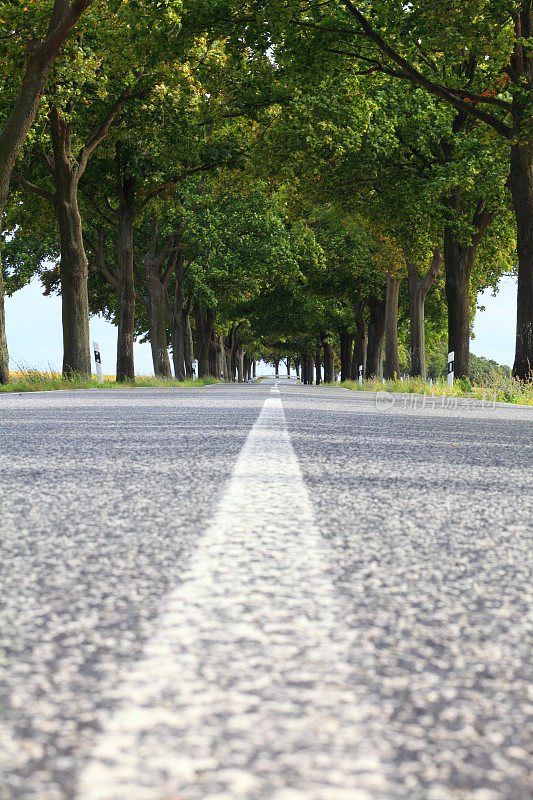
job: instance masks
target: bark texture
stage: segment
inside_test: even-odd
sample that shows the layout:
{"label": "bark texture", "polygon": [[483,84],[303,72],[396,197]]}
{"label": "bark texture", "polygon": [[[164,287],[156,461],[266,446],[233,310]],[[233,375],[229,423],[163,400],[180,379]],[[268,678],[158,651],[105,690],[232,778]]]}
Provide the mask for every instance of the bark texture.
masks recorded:
{"label": "bark texture", "polygon": [[425,331],[424,306],[427,294],[440,272],[443,259],[443,255],[440,249],[436,249],[433,254],[432,263],[423,278],[419,277],[417,264],[413,262],[407,262],[410,314],[410,376],[421,376],[425,379],[426,373]]}
{"label": "bark texture", "polygon": [[122,155],[120,142],[116,148],[116,161],[117,189],[119,198],[118,221],[118,322],[117,348],[116,381],[134,381],[135,377],[133,343],[134,345],[135,312],[134,251],[133,247],[134,239],[135,197],[136,181],[128,172],[127,162]]}
{"label": "bark texture", "polygon": [[50,128],[53,152],[53,164],[52,175],[54,183],[54,193],[53,200],[60,238],[60,269],[62,308],[63,340],[63,374],[68,377],[75,373],[84,374],[91,374],[91,357],[89,335],[89,316],[87,283],[88,275],[88,261],[84,247],[81,217],[78,206],[78,185],[82,170],[73,155],[71,147],[71,134],[69,124],[62,119],[57,108],[52,107],[50,117]]}
{"label": "bark texture", "polygon": [[206,377],[210,375],[209,367],[210,349],[215,320],[215,309],[211,307],[204,308],[199,300],[194,303],[195,324],[197,349],[198,371],[198,377]]}
{"label": "bark texture", "polygon": [[511,156],[510,184],[517,225],[517,248],[519,265],[518,276],[516,346],[513,374],[522,381],[531,378],[533,370],[533,140],[520,142],[513,146]]}
{"label": "bark texture", "polygon": [[398,318],[399,294],[401,278],[395,277],[388,273],[387,278],[386,300],[385,317],[385,377],[388,379],[398,379],[400,372],[398,345]]}
{"label": "bark texture", "polygon": [[368,339],[366,365],[365,373],[367,378],[381,378],[383,375],[383,366],[382,362],[383,352],[383,344],[385,332],[385,300],[373,297],[368,298],[369,317],[368,322]]}
{"label": "bark texture", "polygon": [[321,358],[321,351],[319,347],[317,347],[314,358],[315,366],[315,373],[316,377],[315,379],[316,385],[320,385],[322,380],[321,371],[322,367]]}
{"label": "bark texture", "polygon": [[353,335],[345,331],[340,332],[340,347],[341,369],[341,381],[350,380],[353,341],[354,339]]}

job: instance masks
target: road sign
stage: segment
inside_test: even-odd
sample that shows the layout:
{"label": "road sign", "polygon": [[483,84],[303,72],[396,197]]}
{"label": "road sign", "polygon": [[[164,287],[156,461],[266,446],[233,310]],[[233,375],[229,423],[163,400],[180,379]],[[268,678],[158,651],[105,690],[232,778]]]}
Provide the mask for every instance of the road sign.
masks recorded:
{"label": "road sign", "polygon": [[447,377],[447,385],[449,388],[453,388],[454,378],[454,350],[448,353]]}
{"label": "road sign", "polygon": [[103,382],[103,378],[101,360],[101,356],[99,346],[97,342],[93,342],[96,370],[99,382],[101,383]]}

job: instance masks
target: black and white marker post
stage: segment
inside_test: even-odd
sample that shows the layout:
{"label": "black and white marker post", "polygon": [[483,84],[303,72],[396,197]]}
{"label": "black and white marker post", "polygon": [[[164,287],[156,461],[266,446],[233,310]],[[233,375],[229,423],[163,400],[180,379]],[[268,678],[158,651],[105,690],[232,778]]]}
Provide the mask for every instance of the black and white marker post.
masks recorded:
{"label": "black and white marker post", "polygon": [[447,384],[448,388],[453,388],[454,378],[454,350],[448,353],[447,377]]}
{"label": "black and white marker post", "polygon": [[101,361],[101,357],[98,343],[93,342],[96,370],[99,382],[102,383],[103,379]]}
{"label": "black and white marker post", "polygon": [[363,366],[361,365],[359,365],[359,385],[362,385],[363,381]]}

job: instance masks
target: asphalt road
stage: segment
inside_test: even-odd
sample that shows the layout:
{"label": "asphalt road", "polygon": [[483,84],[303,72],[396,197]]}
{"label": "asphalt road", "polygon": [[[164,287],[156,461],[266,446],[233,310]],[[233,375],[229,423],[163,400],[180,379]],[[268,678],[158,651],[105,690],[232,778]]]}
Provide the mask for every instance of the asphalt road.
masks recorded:
{"label": "asphalt road", "polygon": [[459,403],[453,407],[367,394],[274,382],[177,390],[98,390],[0,396],[0,471],[1,647],[0,799],[13,800],[529,800],[532,794],[531,551],[533,508],[532,409]]}

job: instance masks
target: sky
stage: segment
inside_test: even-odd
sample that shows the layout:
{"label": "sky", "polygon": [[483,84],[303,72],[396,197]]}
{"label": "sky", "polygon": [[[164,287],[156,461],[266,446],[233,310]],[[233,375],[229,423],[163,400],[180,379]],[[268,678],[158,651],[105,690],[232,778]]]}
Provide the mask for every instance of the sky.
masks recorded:
{"label": "sky", "polygon": [[[44,297],[39,279],[35,280],[6,300],[6,328],[10,358],[10,369],[62,370],[61,300],[58,296]],[[513,365],[516,328],[516,279],[504,276],[500,281],[498,294],[493,298],[491,290],[478,295],[478,304],[484,306],[486,310],[477,312],[471,349],[473,353],[494,359],[501,364]],[[99,344],[104,374],[114,375],[116,363],[116,328],[101,317],[92,317],[90,321],[91,345],[94,340]],[[137,375],[153,375],[150,345],[137,343],[134,347],[135,367]]]}

